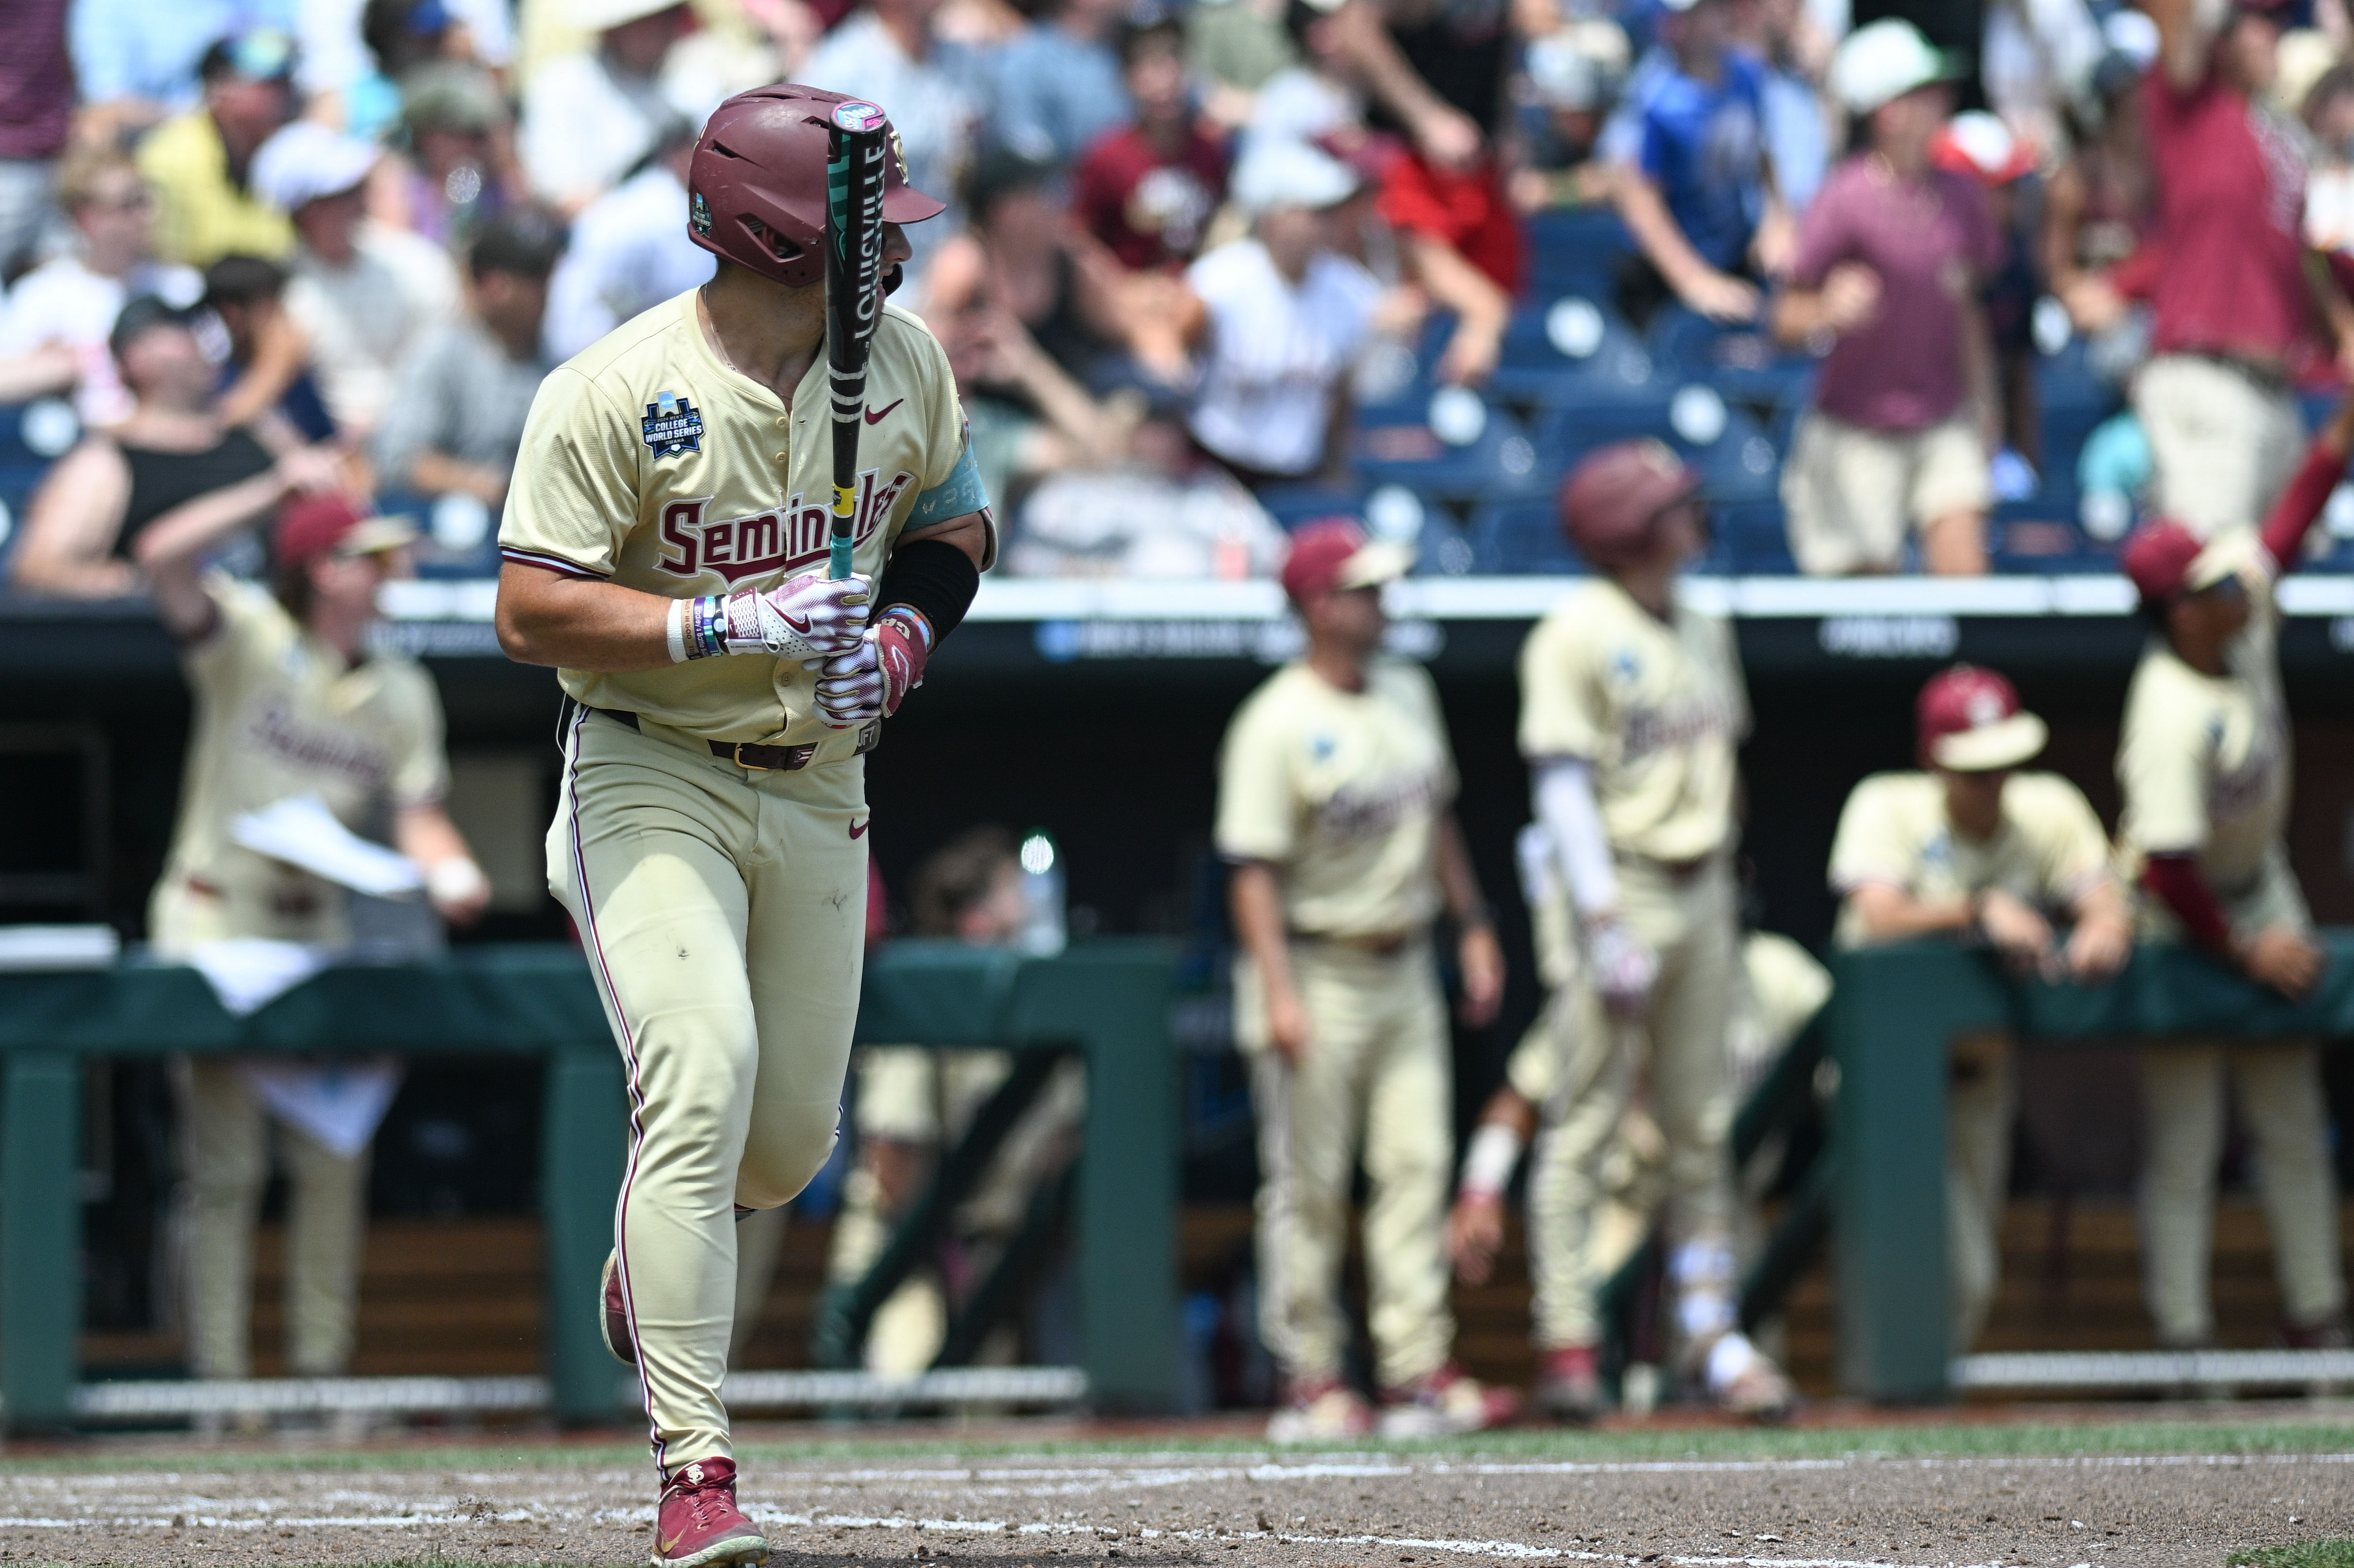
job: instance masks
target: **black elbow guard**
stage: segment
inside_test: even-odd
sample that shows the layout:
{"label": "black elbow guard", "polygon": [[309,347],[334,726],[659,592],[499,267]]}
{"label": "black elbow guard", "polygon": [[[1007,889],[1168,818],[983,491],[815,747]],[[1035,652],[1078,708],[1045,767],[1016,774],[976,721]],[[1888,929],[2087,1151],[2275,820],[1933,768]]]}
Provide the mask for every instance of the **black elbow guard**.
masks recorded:
{"label": "black elbow guard", "polygon": [[909,544],[893,554],[884,570],[872,616],[878,620],[888,607],[901,603],[921,613],[930,625],[935,648],[960,624],[977,592],[981,571],[962,547],[940,539],[925,539]]}

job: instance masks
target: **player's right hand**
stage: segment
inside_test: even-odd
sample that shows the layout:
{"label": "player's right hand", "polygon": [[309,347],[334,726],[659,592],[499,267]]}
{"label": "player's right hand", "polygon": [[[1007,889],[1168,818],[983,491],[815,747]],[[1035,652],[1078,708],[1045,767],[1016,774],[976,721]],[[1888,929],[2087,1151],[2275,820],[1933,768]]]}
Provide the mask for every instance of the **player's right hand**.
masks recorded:
{"label": "player's right hand", "polygon": [[1586,921],[1586,958],[1593,974],[1594,983],[1606,1012],[1616,1018],[1637,1019],[1646,1012],[1660,969],[1658,956],[1616,913],[1604,913]]}
{"label": "player's right hand", "polygon": [[1288,989],[1270,989],[1267,1001],[1268,1042],[1288,1065],[1296,1068],[1302,1063],[1311,1043],[1311,1027],[1306,1009],[1298,995]]}
{"label": "player's right hand", "polygon": [[828,658],[854,650],[864,633],[873,590],[867,578],[855,574],[837,580],[811,571],[765,590],[747,590],[726,599],[727,653],[761,653],[802,660]]}
{"label": "player's right hand", "polygon": [[2318,983],[2327,964],[2326,955],[2303,933],[2289,926],[2275,926],[2265,928],[2241,948],[2240,957],[2243,969],[2251,979],[2292,999],[2303,998]]}
{"label": "player's right hand", "polygon": [[1467,1191],[1459,1193],[1446,1223],[1445,1245],[1459,1282],[1474,1287],[1488,1283],[1503,1238],[1502,1202],[1497,1194]]}
{"label": "player's right hand", "polygon": [[2003,889],[1991,888],[1978,897],[1978,924],[1988,941],[2014,969],[2041,974],[2047,980],[2059,979],[2059,959],[2050,922],[2027,902]]}

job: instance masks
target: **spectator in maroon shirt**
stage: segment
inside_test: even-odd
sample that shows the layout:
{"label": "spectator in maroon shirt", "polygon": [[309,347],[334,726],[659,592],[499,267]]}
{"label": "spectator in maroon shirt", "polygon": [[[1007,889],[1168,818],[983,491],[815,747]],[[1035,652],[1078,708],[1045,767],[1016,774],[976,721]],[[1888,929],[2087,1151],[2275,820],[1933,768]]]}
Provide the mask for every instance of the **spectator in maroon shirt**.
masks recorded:
{"label": "spectator in maroon shirt", "polygon": [[1986,571],[1985,514],[1991,499],[1988,462],[1992,421],[1991,354],[1978,291],[2002,260],[2002,246],[1978,182],[1932,164],[1932,141],[1952,108],[1951,67],[1909,23],[1891,18],[1860,28],[1840,46],[1831,84],[1867,132],[1866,144],[1832,171],[1801,220],[1796,259],[1772,319],[1778,337],[1825,355],[1813,402],[1797,427],[1781,480],[1792,548],[1800,568],[1812,575],[1887,573],[1901,567],[1908,527],[1920,533],[1922,563],[1932,574],[1971,575]]}
{"label": "spectator in maroon shirt", "polygon": [[67,0],[10,0],[0,7],[0,286],[5,286],[27,260],[43,226],[50,221],[51,165],[66,145],[74,102],[74,78],[66,46]]}
{"label": "spectator in maroon shirt", "polygon": [[1116,41],[1124,83],[1135,111],[1133,122],[1103,135],[1084,154],[1074,173],[1074,207],[1083,226],[1129,270],[1179,270],[1196,254],[1207,222],[1224,197],[1228,162],[1225,146],[1197,113],[1188,84],[1183,26],[1173,14],[1123,26]]}
{"label": "spectator in maroon shirt", "polygon": [[2253,526],[2281,492],[2299,461],[2305,440],[2295,394],[2298,382],[2324,375],[2349,351],[2328,324],[2348,308],[2322,270],[2310,266],[2301,233],[2308,164],[2300,130],[2267,103],[2282,24],[2278,0],[2240,0],[2213,29],[2199,20],[2193,0],[2148,0],[2144,8],[2158,25],[2162,47],[2142,89],[2142,118],[2155,184],[2155,220],[2143,249],[2105,276],[2105,289],[2079,285],[2071,301],[2081,323],[2094,330],[2124,314],[2126,296],[2146,297],[2153,310],[2153,357],[2137,376],[2133,397],[2156,459],[2156,506],[2204,537],[2230,526]]}

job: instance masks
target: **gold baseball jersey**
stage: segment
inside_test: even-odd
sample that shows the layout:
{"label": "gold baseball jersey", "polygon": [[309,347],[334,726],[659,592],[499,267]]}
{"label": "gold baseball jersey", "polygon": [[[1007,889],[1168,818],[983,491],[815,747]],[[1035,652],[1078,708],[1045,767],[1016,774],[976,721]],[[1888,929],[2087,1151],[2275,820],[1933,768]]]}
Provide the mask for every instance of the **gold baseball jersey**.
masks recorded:
{"label": "gold baseball jersey", "polygon": [[1278,867],[1287,920],[1298,933],[1332,937],[1384,937],[1418,930],[1436,916],[1443,901],[1435,866],[1437,824],[1456,794],[1457,778],[1435,687],[1419,664],[1381,657],[1368,662],[1363,692],[1340,691],[1299,662],[1288,664],[1264,683],[1239,708],[1223,741],[1215,841],[1226,859],[1264,861]]}
{"label": "gold baseball jersey", "polygon": [[385,802],[396,809],[436,803],[448,785],[442,714],[431,679],[409,658],[379,653],[348,666],[339,652],[308,634],[264,588],[218,576],[206,585],[220,614],[217,627],[182,655],[196,707],[175,832],[165,871],[154,892],[150,923],[159,947],[181,951],[192,942],[236,936],[334,941],[340,933],[345,894],[333,884],[232,842],[233,820],[291,797],[315,794],[345,826],[358,829]]}
{"label": "gold baseball jersey", "polygon": [[2141,657],[2128,689],[2116,768],[2123,800],[2119,838],[2133,874],[2149,853],[2193,853],[2216,892],[2226,896],[2248,890],[2262,876],[2267,855],[2285,832],[2289,807],[2292,761],[2290,737],[2275,652],[2276,621],[2271,598],[2272,577],[2251,534],[2241,574],[2250,596],[2250,624],[2226,649],[2224,674],[2210,677],[2183,662],[2162,639],[2153,639]]}
{"label": "gold baseball jersey", "polygon": [[[797,387],[790,413],[774,391],[724,364],[706,337],[692,290],[627,323],[550,374],[534,397],[499,534],[504,558],[676,599],[764,588],[826,565],[831,525],[832,434],[824,355],[821,354]],[[964,422],[945,353],[916,316],[886,305],[872,344],[857,484],[854,570],[877,580],[899,533],[987,508],[966,448]],[[814,673],[794,660],[740,654],[618,674],[560,669],[563,689],[588,706],[628,711],[700,738],[779,745],[841,739],[814,708]]]}
{"label": "gold baseball jersey", "polygon": [[1728,848],[1733,839],[1737,747],[1750,723],[1744,684],[1732,630],[1723,620],[1679,606],[1665,622],[1640,607],[1614,581],[1596,577],[1575,588],[1534,627],[1522,651],[1520,749],[1529,759],[1576,758],[1591,765],[1597,804],[1613,850],[1666,863],[1689,863]]}
{"label": "gold baseball jersey", "polygon": [[[1992,838],[1979,842],[1954,832],[1947,818],[1944,782],[1935,774],[1917,771],[1873,775],[1855,785],[1840,815],[1829,862],[1829,885],[1842,898],[1866,884],[1887,884],[1923,902],[1948,902],[1998,887],[2048,913],[2073,907],[2113,875],[2107,837],[2087,800],[2072,781],[2050,772],[2020,772],[2009,777],[2002,791],[2000,825]],[[1839,920],[1837,940],[1845,947],[1866,942],[1859,916],[1846,908]]]}

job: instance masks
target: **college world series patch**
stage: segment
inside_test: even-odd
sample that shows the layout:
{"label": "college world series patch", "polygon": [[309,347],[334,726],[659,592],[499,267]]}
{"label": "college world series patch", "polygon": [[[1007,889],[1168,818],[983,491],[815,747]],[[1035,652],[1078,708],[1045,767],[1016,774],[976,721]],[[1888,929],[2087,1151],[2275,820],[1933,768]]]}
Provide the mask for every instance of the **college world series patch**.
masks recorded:
{"label": "college world series patch", "polygon": [[705,424],[701,414],[685,397],[663,391],[647,408],[642,426],[645,442],[657,459],[699,451]]}

